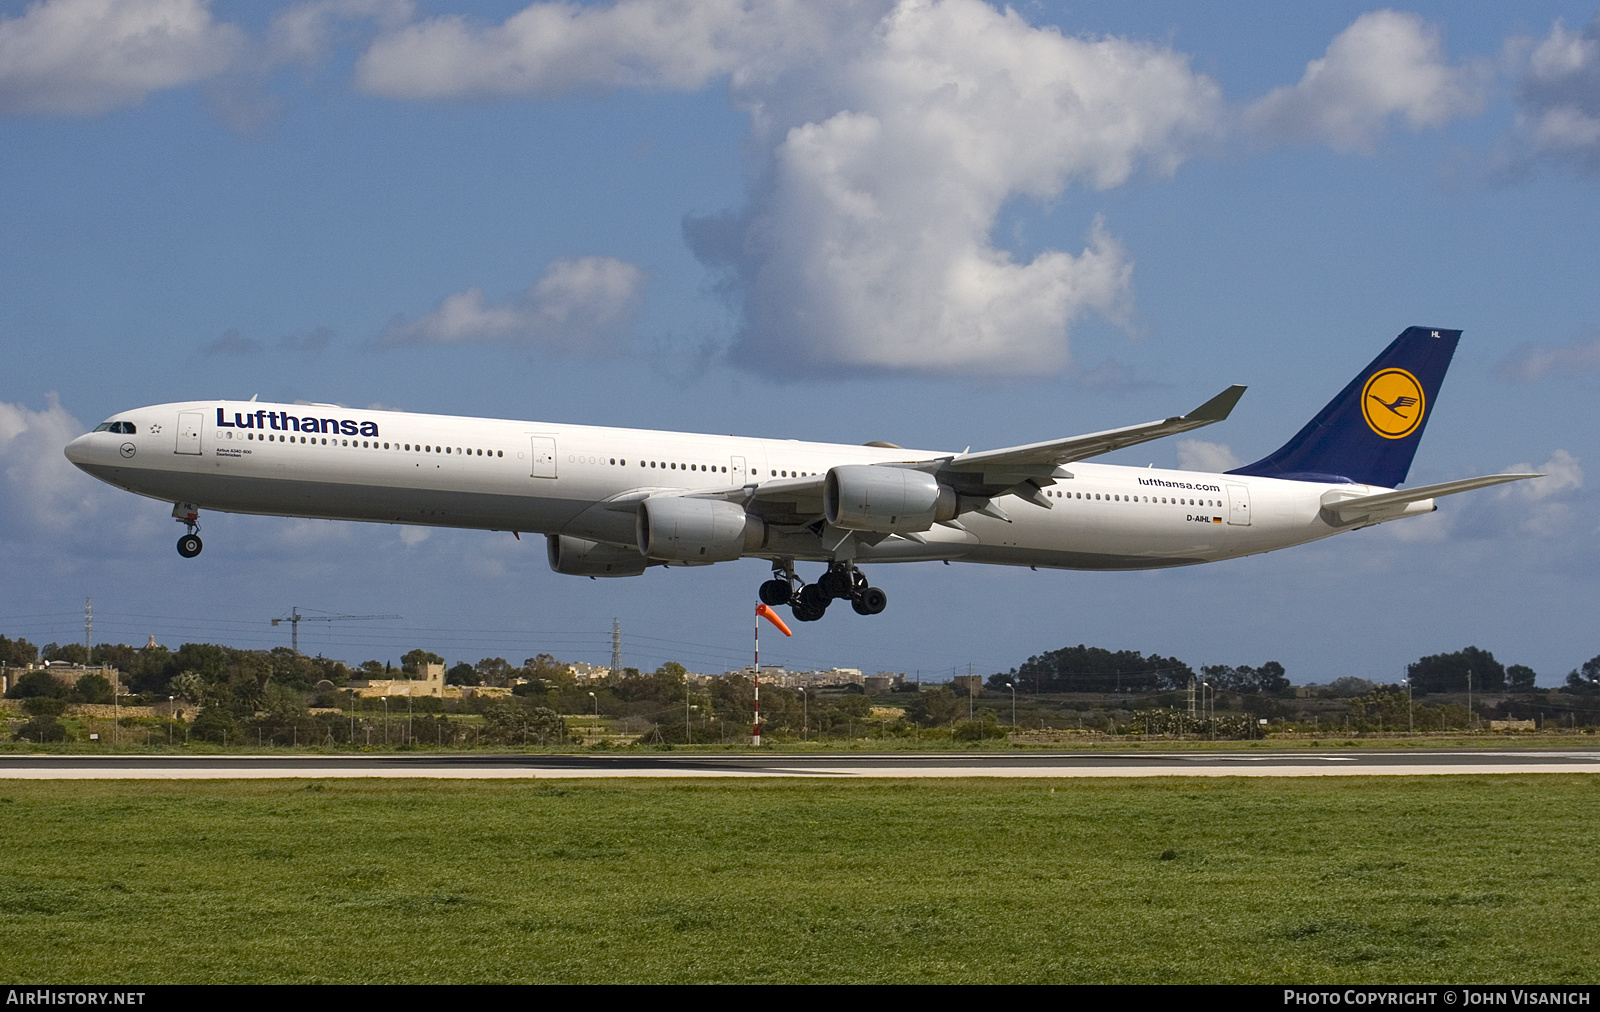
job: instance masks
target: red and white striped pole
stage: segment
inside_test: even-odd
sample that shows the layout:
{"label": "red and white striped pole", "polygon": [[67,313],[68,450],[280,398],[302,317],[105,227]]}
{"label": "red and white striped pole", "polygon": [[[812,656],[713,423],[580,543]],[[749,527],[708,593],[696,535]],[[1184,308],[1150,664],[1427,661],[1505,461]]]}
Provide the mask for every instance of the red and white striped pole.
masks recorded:
{"label": "red and white striped pole", "polygon": [[757,605],[754,623],[754,722],[752,734],[752,745],[761,746],[761,727],[759,705],[759,636],[760,622],[763,617],[771,622],[787,636],[793,635],[791,630],[771,608],[763,603]]}

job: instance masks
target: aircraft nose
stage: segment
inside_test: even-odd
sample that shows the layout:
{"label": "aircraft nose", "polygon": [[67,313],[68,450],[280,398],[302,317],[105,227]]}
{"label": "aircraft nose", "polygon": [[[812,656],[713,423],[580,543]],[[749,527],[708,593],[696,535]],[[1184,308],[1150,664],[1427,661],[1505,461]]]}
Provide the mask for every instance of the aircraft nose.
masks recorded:
{"label": "aircraft nose", "polygon": [[91,441],[89,434],[85,434],[78,437],[70,442],[64,449],[64,454],[68,460],[77,465],[82,465],[90,462],[92,457],[90,445]]}

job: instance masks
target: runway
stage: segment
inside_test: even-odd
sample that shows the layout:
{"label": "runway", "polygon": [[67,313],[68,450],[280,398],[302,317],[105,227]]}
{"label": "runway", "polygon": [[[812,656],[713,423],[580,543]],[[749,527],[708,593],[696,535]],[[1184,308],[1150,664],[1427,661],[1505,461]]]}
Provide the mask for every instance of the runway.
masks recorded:
{"label": "runway", "polygon": [[1118,777],[1289,777],[1565,773],[1600,773],[1600,749],[1511,749],[1326,751],[991,753],[791,753],[751,751],[747,754],[532,755],[504,754],[265,755],[152,756],[0,755],[0,779],[155,779],[412,778],[458,779],[785,777],[821,778]]}

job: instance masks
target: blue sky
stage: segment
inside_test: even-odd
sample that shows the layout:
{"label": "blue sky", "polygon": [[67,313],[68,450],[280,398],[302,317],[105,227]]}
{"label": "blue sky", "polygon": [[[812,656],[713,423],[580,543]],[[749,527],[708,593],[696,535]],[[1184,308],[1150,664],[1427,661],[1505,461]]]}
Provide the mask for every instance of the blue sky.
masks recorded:
{"label": "blue sky", "polygon": [[1096,574],[921,565],[877,568],[891,608],[871,621],[836,613],[763,651],[774,663],[912,671],[1005,670],[1037,652],[1080,642],[1176,655],[1194,664],[1283,662],[1295,681],[1395,676],[1411,658],[1475,644],[1551,683],[1596,653],[1597,516],[1585,474],[1600,452],[1590,408],[1599,387],[1600,37],[1592,4],[1317,4],[887,3],[442,4],[355,0],[269,5],[183,0],[0,2],[0,562],[0,632],[39,641],[81,639],[83,598],[95,598],[96,639],[286,643],[266,620],[289,610],[405,615],[405,621],[302,625],[302,648],[357,662],[427,645],[455,660],[550,654],[605,662],[613,617],[624,622],[626,664],[721,670],[747,658],[751,605],[766,566],[755,560],[616,581],[571,580],[548,571],[540,538],[208,514],[204,556],[181,561],[165,507],[100,486],[60,458],[66,440],[121,408],[172,400],[253,395],[477,415],[960,449],[1008,445],[1168,416],[1237,381],[1252,388],[1227,424],[1106,459],[1192,468],[1257,458],[1284,441],[1391,338],[1412,323],[1466,331],[1410,479],[1414,484],[1529,467],[1551,477],[1443,501],[1439,513],[1277,554],[1170,573]]}

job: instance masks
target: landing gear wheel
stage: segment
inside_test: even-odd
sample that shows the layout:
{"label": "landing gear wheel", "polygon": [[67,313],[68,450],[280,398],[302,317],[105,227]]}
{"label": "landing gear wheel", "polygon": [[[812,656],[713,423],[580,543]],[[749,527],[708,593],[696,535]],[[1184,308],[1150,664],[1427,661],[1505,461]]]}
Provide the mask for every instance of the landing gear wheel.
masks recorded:
{"label": "landing gear wheel", "polygon": [[867,587],[852,600],[852,607],[860,615],[875,615],[884,611],[887,605],[887,595],[881,588]]}
{"label": "landing gear wheel", "polygon": [[807,584],[798,594],[792,608],[794,616],[799,621],[815,621],[823,617],[829,601],[817,584]]}
{"label": "landing gear wheel", "polygon": [[177,543],[177,551],[183,558],[194,558],[202,552],[203,542],[199,536],[193,533],[182,536]]}
{"label": "landing gear wheel", "polygon": [[791,595],[791,590],[789,582],[783,579],[772,579],[761,584],[758,591],[759,600],[764,604],[775,607],[789,603]]}
{"label": "landing gear wheel", "polygon": [[839,599],[851,597],[853,586],[852,575],[850,571],[842,569],[830,569],[818,582],[821,592],[831,599]]}

